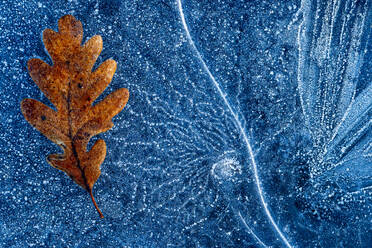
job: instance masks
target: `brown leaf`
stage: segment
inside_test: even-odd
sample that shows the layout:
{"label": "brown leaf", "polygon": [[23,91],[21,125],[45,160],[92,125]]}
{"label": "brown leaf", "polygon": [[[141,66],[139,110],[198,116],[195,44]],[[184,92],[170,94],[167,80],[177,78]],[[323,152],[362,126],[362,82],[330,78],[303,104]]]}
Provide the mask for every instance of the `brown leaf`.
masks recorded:
{"label": "brown leaf", "polygon": [[106,143],[101,139],[96,141],[91,150],[87,152],[87,145],[91,137],[107,130],[113,126],[111,119],[121,111],[127,103],[129,96],[128,89],[122,88],[112,93],[93,107],[92,103],[101,94],[111,81],[116,69],[116,61],[108,60],[102,63],[95,72],[91,72],[92,68],[102,49],[102,38],[98,34],[81,46],[83,34],[82,23],[70,15],[65,15],[58,22],[59,33],[47,28],[43,33],[43,39],[45,46],[53,61],[53,67],[38,59],[29,59],[28,64],[29,73],[33,80],[55,107],[57,111],[34,99],[24,99],[21,103],[21,110],[27,121],[49,139],[60,146],[64,154],[52,154],[47,157],[48,163],[67,174],[79,185],[88,191],[101,219],[103,216],[96,203],[92,192],[93,186],[100,174],[100,166],[103,162],[106,154]]}

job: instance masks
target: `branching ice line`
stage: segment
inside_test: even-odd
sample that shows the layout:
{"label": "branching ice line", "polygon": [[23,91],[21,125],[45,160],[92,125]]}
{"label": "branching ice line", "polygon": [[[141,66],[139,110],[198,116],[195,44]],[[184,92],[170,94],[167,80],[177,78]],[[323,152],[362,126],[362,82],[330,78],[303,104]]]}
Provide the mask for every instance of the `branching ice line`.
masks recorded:
{"label": "branching ice line", "polygon": [[310,121],[309,112],[307,106],[309,105],[308,100],[305,99],[305,96],[304,83],[302,79],[302,74],[301,76],[302,69],[306,55],[303,54],[307,52],[307,51],[305,46],[302,44],[302,40],[307,38],[305,34],[306,25],[305,20],[309,20],[308,14],[311,7],[309,2],[305,0],[302,0],[300,9],[297,11],[296,15],[301,12],[303,16],[303,20],[300,24],[298,28],[297,40],[298,48],[298,57],[299,55],[298,62],[297,71],[298,71],[297,75],[298,89],[303,115],[305,119],[306,126],[310,126]]}
{"label": "branching ice line", "polygon": [[266,248],[269,247],[265,245],[253,231],[247,224],[243,217],[242,216],[240,212],[241,211],[238,211],[238,215],[241,220],[246,228],[253,236],[261,246]]}
{"label": "branching ice line", "polygon": [[242,124],[238,117],[238,115],[233,109],[226,97],[226,93],[222,90],[220,85],[215,79],[202,57],[195,44],[190,34],[184,15],[181,0],[177,0],[178,8],[182,23],[184,29],[188,40],[205,70],[213,83],[213,84],[222,98],[225,104],[228,108],[233,117],[246,145],[249,154],[253,169],[255,179],[257,188],[259,194],[260,200],[264,208],[264,210],[268,218],[272,225],[287,247],[292,248],[287,239],[278,227],[269,210],[266,202],[264,198],[261,182],[258,175],[257,165],[254,156],[252,148],[250,142]]}

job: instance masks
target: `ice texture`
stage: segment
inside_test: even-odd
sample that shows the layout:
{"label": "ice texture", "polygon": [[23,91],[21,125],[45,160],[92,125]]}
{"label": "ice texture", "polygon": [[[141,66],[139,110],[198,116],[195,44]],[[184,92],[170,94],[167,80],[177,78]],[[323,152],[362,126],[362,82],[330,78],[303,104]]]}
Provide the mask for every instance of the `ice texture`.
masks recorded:
{"label": "ice texture", "polygon": [[[372,242],[372,38],[372,0],[293,0],[283,1],[213,0],[207,1],[193,0],[135,1],[131,0],[47,1],[1,0],[0,5],[0,165],[0,247],[294,247],[369,247]],[[28,96],[52,106],[28,75],[26,64],[30,58],[37,57],[52,64],[41,40],[41,32],[47,28],[57,29],[57,19],[66,14],[72,14],[83,23],[85,41],[97,33],[103,37],[103,50],[95,66],[110,58],[117,60],[118,68],[112,82],[98,101],[114,90],[124,87],[130,90],[130,99],[123,111],[113,119],[114,127],[91,141],[103,136],[109,150],[102,166],[102,173],[94,188],[96,200],[105,216],[100,220],[87,193],[64,174],[48,165],[44,157],[58,151],[58,147],[41,135],[25,121],[20,110],[20,101]]]}

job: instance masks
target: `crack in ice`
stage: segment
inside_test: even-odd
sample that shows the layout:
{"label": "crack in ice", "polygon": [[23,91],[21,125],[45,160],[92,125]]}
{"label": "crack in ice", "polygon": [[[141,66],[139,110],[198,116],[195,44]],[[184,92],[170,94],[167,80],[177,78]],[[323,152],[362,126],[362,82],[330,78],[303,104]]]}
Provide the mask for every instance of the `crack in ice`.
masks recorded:
{"label": "crack in ice", "polygon": [[248,225],[241,214],[240,210],[239,212],[238,210],[238,215],[245,227],[252,235],[261,246],[267,248],[268,246],[262,242],[259,238]]}
{"label": "crack in ice", "polygon": [[210,71],[197,48],[190,34],[184,15],[181,0],[177,0],[178,8],[182,23],[184,29],[188,40],[196,54],[197,57],[201,63],[203,68],[207,73],[213,83],[213,84],[222,98],[229,111],[234,118],[236,124],[247,148],[250,158],[253,170],[257,188],[259,194],[260,200],[264,208],[265,213],[275,230],[287,247],[292,248],[292,247],[287,239],[279,228],[272,216],[270,211],[268,208],[266,201],[264,197],[260,179],[259,178],[258,173],[257,166],[252,148],[244,127],[239,119],[238,115],[233,109],[226,96],[227,95],[222,89],[220,85]]}

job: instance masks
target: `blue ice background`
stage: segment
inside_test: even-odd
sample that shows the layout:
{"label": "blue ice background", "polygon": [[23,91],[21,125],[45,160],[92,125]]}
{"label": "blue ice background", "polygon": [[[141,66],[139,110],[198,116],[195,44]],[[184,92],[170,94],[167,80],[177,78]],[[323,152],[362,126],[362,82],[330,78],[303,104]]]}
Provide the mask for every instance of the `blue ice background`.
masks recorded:
{"label": "blue ice background", "polygon": [[[367,0],[357,1],[206,1],[182,0],[182,10],[196,50],[192,47],[181,18],[181,6],[175,1],[70,1],[0,1],[0,8],[0,88],[1,118],[0,151],[0,247],[368,247],[372,242],[371,79],[372,58],[371,47],[372,2]],[[111,57],[119,63],[113,81],[101,97],[121,87],[127,87],[131,93],[128,105],[114,120],[115,128],[99,136],[107,142],[108,153],[102,168],[102,174],[94,188],[96,199],[106,218],[100,220],[87,194],[67,177],[47,164],[44,158],[49,154],[58,152],[58,148],[29,125],[20,112],[19,103],[23,98],[31,97],[50,104],[29,77],[26,66],[28,58],[37,57],[51,63],[40,38],[44,28],[57,29],[57,19],[66,14],[72,14],[83,23],[85,41],[97,33],[103,37],[104,47],[96,65]],[[222,96],[196,54],[201,56],[222,91]],[[243,127],[254,155],[250,154],[239,125]],[[253,161],[257,167],[258,182],[255,176]],[[263,206],[264,199],[272,220]],[[258,190],[258,184],[262,190],[262,200]]]}

